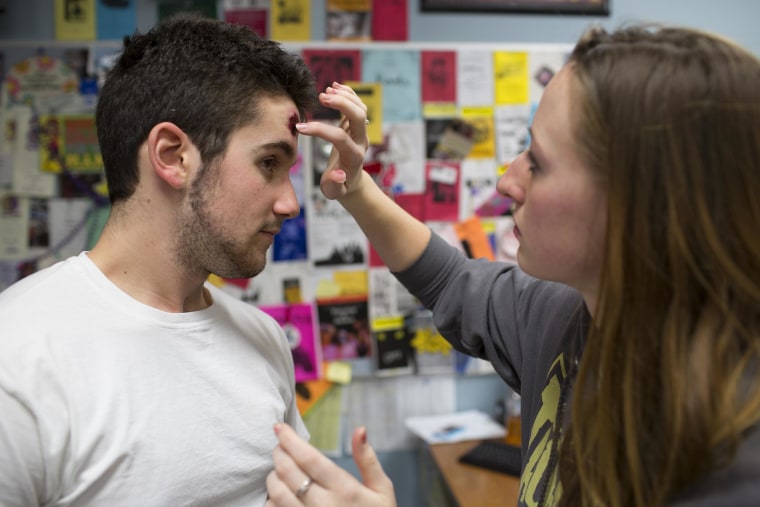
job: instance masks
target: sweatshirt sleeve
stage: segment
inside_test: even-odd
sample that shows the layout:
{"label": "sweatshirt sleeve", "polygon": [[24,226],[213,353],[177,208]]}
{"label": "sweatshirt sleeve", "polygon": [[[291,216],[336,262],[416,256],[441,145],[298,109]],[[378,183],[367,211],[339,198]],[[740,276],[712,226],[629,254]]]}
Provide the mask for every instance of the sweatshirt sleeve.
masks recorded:
{"label": "sweatshirt sleeve", "polygon": [[582,304],[579,295],[573,290],[558,284],[538,280],[527,275],[514,264],[477,259],[469,259],[439,236],[434,234],[420,258],[406,270],[395,274],[398,280],[428,308],[432,310],[437,329],[458,351],[489,360],[499,375],[513,388],[519,392],[524,368],[535,370],[539,363],[553,356],[562,334],[556,327],[568,321],[570,314]]}

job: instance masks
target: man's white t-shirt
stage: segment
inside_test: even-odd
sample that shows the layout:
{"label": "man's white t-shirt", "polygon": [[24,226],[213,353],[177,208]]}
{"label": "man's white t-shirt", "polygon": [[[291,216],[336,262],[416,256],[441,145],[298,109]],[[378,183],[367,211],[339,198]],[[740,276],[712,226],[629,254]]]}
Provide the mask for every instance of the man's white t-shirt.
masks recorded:
{"label": "man's white t-shirt", "polygon": [[293,359],[283,331],[273,319],[251,305],[238,300],[209,285],[214,304],[202,311],[168,314],[134,300],[107,279],[84,252],[25,278],[0,294],[0,506],[259,506],[266,500],[265,478],[272,467],[271,453],[276,444],[273,424],[286,421],[304,436],[308,435],[295,405]]}

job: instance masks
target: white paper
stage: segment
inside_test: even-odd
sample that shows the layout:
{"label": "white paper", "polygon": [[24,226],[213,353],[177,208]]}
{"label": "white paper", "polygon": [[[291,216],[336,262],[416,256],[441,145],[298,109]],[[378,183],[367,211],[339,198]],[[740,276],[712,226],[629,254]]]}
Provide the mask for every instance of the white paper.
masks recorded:
{"label": "white paper", "polygon": [[497,162],[502,165],[511,163],[522,151],[526,149],[529,143],[529,133],[528,128],[530,124],[531,116],[531,106],[527,105],[508,105],[495,108],[495,128],[496,138]]}
{"label": "white paper", "polygon": [[34,130],[33,117],[31,109],[25,108],[15,108],[10,111],[15,120],[16,130],[15,134],[12,160],[13,182],[12,189],[15,194],[43,197],[53,197],[57,190],[57,175],[40,171],[39,148]]}
{"label": "white paper", "polygon": [[29,199],[11,194],[0,194],[0,260],[18,260],[23,258],[28,255],[28,244],[27,240],[28,236],[29,220]]}
{"label": "white paper", "polygon": [[505,436],[505,427],[493,420],[487,413],[475,410],[432,416],[411,417],[406,420],[406,425],[408,429],[428,443],[446,443],[470,440],[477,440],[493,438],[500,438]]}
{"label": "white paper", "polygon": [[494,101],[493,53],[489,50],[460,50],[457,55],[457,101],[459,107],[478,106],[492,106]]}
{"label": "white paper", "polygon": [[425,188],[425,180],[424,169],[425,165],[424,140],[424,124],[421,120],[413,122],[402,122],[383,125],[387,132],[388,142],[387,158],[380,157],[383,164],[394,164],[395,174],[393,180],[393,193],[423,193]]}

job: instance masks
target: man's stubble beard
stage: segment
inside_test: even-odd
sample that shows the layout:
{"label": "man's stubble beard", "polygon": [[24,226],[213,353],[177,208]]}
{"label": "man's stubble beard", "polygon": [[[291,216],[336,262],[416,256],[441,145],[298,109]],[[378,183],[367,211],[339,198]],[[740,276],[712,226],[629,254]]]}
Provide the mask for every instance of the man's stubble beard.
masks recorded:
{"label": "man's stubble beard", "polygon": [[213,187],[214,173],[217,169],[204,164],[198,177],[193,183],[186,201],[179,210],[176,254],[177,262],[189,273],[204,271],[225,278],[250,278],[259,274],[266,266],[266,251],[260,260],[251,255],[250,248],[237,244],[227,236],[225,224],[215,225],[211,215],[209,201],[211,200],[208,189]]}

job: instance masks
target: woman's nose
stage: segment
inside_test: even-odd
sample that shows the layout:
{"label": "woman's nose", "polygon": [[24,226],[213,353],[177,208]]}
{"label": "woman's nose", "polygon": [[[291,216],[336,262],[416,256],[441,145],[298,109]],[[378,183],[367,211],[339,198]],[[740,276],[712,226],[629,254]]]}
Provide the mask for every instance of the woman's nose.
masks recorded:
{"label": "woman's nose", "polygon": [[522,152],[509,165],[504,173],[499,179],[496,187],[498,192],[510,198],[518,204],[524,202],[525,192],[525,180],[524,176],[529,169],[529,162],[527,158],[526,152]]}

